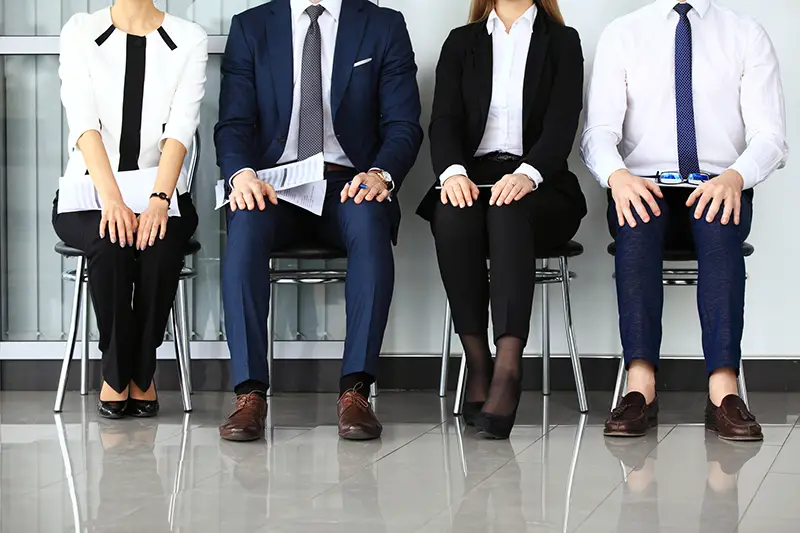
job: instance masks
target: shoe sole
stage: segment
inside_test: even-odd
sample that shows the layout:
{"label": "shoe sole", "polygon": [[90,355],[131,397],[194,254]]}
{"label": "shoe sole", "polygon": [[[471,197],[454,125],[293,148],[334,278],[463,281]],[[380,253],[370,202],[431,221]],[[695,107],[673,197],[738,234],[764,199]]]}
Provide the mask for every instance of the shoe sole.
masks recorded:
{"label": "shoe sole", "polygon": [[649,420],[647,429],[642,432],[635,432],[612,431],[604,430],[604,437],[625,438],[639,438],[647,436],[650,430],[658,426],[658,419],[657,418]]}
{"label": "shoe sole", "polygon": [[260,435],[254,436],[242,434],[231,434],[226,436],[220,435],[220,438],[223,440],[235,442],[250,442],[260,440],[264,438],[264,434],[263,431]]}
{"label": "shoe sole", "polygon": [[366,433],[362,431],[353,431],[345,433],[338,433],[339,437],[344,440],[361,441],[374,440],[378,439],[382,436],[380,434],[376,435]]}
{"label": "shoe sole", "polygon": [[706,425],[705,429],[708,431],[713,432],[720,440],[732,442],[758,442],[764,440],[763,434],[756,436],[723,436],[718,429],[714,426]]}
{"label": "shoe sole", "polygon": [[98,415],[102,418],[110,420],[118,420],[126,418],[128,416],[125,414],[113,415],[105,414],[98,412]]}
{"label": "shoe sole", "polygon": [[483,430],[479,430],[477,434],[478,437],[483,438],[487,440],[508,440],[511,434],[503,436],[491,433]]}
{"label": "shoe sole", "polygon": [[134,418],[151,418],[157,416],[158,413],[126,413],[126,417],[127,416]]}

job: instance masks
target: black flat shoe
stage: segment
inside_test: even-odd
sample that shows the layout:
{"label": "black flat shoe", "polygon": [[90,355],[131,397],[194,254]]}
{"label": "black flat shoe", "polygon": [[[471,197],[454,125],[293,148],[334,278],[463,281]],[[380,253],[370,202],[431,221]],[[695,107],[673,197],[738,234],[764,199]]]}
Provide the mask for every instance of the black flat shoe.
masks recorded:
{"label": "black flat shoe", "polygon": [[160,408],[158,400],[141,400],[130,398],[127,403],[125,414],[132,417],[141,418],[147,418],[156,416],[158,413]]}
{"label": "black flat shoe", "polygon": [[464,402],[462,409],[462,416],[464,423],[468,426],[475,426],[476,420],[479,416],[485,402]]}
{"label": "black flat shoe", "polygon": [[99,416],[109,419],[120,419],[126,417],[126,408],[129,401],[106,401],[98,400],[97,408]]}
{"label": "black flat shoe", "polygon": [[504,440],[508,439],[515,423],[516,415],[516,408],[510,416],[502,416],[481,412],[475,421],[475,425],[478,430],[478,436],[491,440]]}

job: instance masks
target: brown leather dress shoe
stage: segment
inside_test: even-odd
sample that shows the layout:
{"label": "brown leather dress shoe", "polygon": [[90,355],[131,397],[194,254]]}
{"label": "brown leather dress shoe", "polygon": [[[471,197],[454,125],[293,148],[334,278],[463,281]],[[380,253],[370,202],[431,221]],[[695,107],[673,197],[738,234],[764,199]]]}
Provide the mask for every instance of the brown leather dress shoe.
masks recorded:
{"label": "brown leather dress shoe", "polygon": [[380,438],[382,431],[382,427],[368,401],[363,395],[352,390],[344,393],[338,402],[338,434],[340,438],[351,440],[370,440]]}
{"label": "brown leather dress shoe", "polygon": [[248,394],[236,396],[235,408],[227,419],[219,428],[220,437],[225,440],[234,441],[253,441],[264,437],[264,433],[268,406],[265,398],[257,392],[252,392]]}
{"label": "brown leather dress shoe", "polygon": [[639,392],[630,392],[622,398],[617,408],[613,409],[605,424],[604,435],[615,437],[642,437],[646,435],[649,429],[658,425],[658,399],[656,398],[651,404],[647,404],[644,395]]}
{"label": "brown leather dress shoe", "polygon": [[735,441],[763,441],[762,429],[741,398],[731,393],[723,399],[718,408],[708,399],[705,415],[705,429],[716,432],[720,439]]}

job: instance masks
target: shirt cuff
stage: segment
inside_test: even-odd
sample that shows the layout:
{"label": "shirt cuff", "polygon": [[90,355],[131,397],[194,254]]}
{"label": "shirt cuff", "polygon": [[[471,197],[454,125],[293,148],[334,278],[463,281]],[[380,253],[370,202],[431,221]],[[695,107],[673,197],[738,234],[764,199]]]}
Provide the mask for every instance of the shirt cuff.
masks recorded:
{"label": "shirt cuff", "polygon": [[233,183],[234,178],[243,172],[248,171],[250,171],[257,175],[257,173],[251,168],[247,167],[242,169],[241,169],[233,174],[228,181],[228,183],[231,189],[233,189]]}
{"label": "shirt cuff", "polygon": [[531,164],[523,163],[516,169],[515,173],[519,174],[523,174],[527,176],[530,180],[534,182],[534,191],[543,182],[543,178],[540,172],[530,165]]}
{"label": "shirt cuff", "polygon": [[743,154],[735,163],[728,168],[739,173],[743,179],[743,190],[752,189],[759,181],[760,170],[757,163],[745,154]]}
{"label": "shirt cuff", "polygon": [[451,177],[458,175],[462,175],[467,176],[467,172],[466,168],[462,165],[451,165],[440,175],[439,180],[440,184],[444,185],[445,181]]}

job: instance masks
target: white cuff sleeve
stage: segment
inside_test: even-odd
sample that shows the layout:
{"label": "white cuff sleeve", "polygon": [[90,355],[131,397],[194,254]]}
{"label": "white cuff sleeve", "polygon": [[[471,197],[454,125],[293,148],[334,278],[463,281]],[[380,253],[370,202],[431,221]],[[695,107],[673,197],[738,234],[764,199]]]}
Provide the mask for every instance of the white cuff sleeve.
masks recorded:
{"label": "white cuff sleeve", "polygon": [[543,178],[540,172],[530,165],[526,163],[522,163],[517,169],[515,173],[519,174],[523,174],[527,176],[530,180],[534,182],[534,191],[543,182]]}
{"label": "white cuff sleeve", "polygon": [[244,168],[238,171],[232,175],[228,182],[231,189],[233,188],[233,181],[237,176],[243,172],[248,171],[250,171],[257,175],[256,171],[251,168],[247,167],[249,168]]}
{"label": "white cuff sleeve", "polygon": [[461,165],[451,165],[440,175],[439,180],[440,184],[443,185],[447,179],[453,176],[460,175],[467,176],[467,172],[465,167]]}

